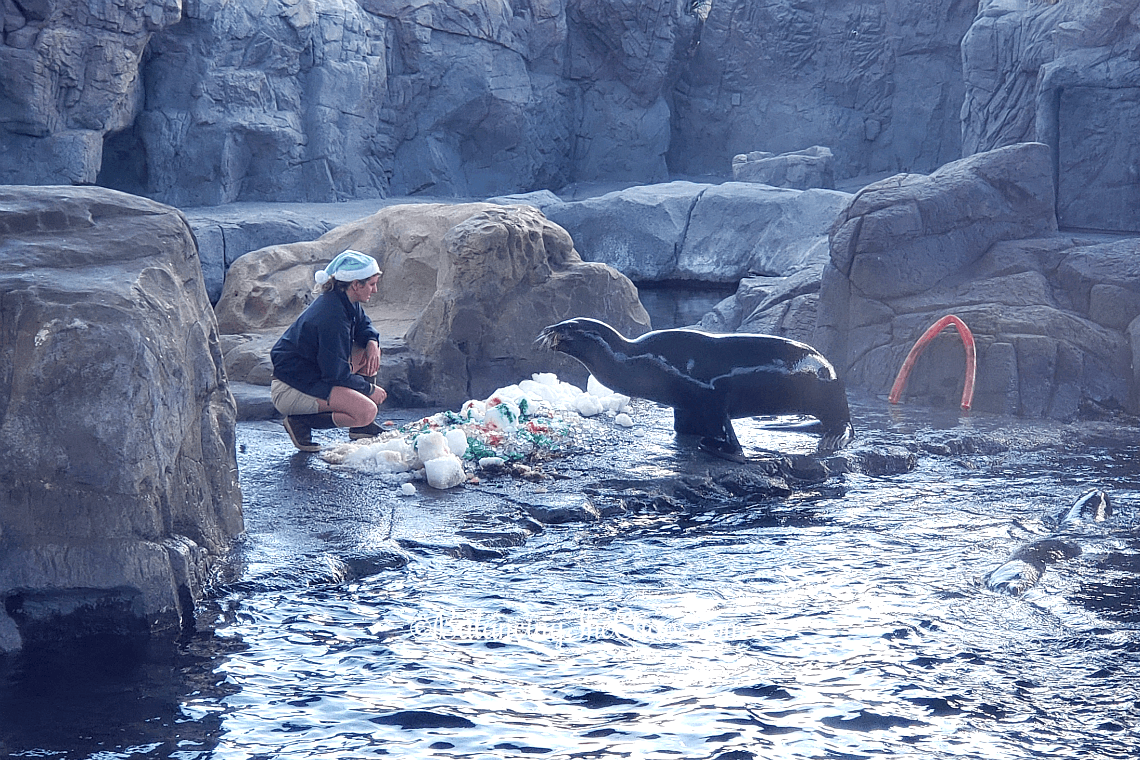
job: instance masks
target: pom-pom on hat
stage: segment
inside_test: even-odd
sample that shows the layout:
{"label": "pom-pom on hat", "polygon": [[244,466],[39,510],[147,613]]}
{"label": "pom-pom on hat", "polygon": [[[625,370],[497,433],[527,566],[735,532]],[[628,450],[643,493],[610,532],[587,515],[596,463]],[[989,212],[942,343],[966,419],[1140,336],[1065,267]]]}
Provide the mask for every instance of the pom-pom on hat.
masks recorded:
{"label": "pom-pom on hat", "polygon": [[344,282],[348,282],[365,279],[381,273],[377,261],[371,256],[352,250],[346,250],[335,257],[326,268],[315,273],[315,279],[318,284],[323,284],[331,278]]}

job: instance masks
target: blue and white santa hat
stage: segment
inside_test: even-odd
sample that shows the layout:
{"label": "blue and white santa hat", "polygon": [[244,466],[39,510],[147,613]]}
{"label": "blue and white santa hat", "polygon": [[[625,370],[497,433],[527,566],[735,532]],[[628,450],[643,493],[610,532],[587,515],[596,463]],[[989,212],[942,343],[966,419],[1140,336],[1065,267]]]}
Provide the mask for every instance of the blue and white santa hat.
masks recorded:
{"label": "blue and white santa hat", "polygon": [[318,284],[325,284],[330,278],[340,281],[347,282],[366,279],[381,273],[377,262],[373,257],[354,250],[346,250],[334,258],[326,268],[315,273],[315,279]]}

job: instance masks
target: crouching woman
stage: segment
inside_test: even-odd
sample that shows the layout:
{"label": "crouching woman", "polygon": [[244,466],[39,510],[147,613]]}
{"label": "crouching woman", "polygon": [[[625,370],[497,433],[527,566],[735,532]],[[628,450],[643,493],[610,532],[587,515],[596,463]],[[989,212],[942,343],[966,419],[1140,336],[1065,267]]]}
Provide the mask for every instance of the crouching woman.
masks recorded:
{"label": "crouching woman", "polygon": [[296,448],[307,453],[320,450],[311,437],[311,430],[348,427],[352,439],[373,437],[382,431],[374,422],[378,406],[386,400],[387,392],[375,383],[380,363],[379,336],[362,307],[377,290],[381,272],[374,257],[347,249],[314,276],[323,291],[286,331],[271,350],[273,377],[271,391],[273,404],[285,418],[284,425]]}

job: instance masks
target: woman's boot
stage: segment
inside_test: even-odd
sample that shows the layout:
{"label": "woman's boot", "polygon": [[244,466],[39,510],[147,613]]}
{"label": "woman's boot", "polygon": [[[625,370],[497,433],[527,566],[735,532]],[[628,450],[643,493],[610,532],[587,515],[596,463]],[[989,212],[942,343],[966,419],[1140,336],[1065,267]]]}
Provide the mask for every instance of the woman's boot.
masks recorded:
{"label": "woman's boot", "polygon": [[303,415],[292,415],[285,417],[283,424],[285,428],[297,449],[303,452],[317,452],[321,447],[314,443],[311,436],[311,431],[315,429],[330,429],[338,427],[333,421],[333,416],[331,412]]}

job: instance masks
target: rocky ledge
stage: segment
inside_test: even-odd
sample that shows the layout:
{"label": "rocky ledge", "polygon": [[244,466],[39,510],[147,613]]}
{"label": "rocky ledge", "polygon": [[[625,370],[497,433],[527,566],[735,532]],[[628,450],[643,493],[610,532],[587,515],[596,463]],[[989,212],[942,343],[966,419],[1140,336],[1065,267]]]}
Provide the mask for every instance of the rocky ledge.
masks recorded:
{"label": "rocky ledge", "polygon": [[143,632],[188,624],[213,566],[244,528],[235,452],[235,404],[224,379],[219,332],[203,286],[195,242],[183,215],[173,208],[115,191],[67,187],[0,187],[0,429],[5,453],[0,462],[0,651],[83,634]]}

